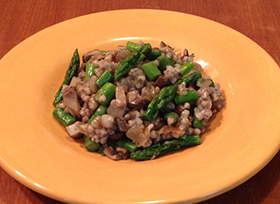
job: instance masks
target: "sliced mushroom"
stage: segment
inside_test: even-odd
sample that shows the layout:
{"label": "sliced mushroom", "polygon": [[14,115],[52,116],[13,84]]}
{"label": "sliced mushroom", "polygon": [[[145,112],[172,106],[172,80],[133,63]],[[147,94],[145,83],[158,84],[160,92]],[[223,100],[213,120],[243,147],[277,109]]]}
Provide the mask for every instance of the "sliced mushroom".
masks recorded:
{"label": "sliced mushroom", "polygon": [[78,138],[82,136],[80,130],[79,125],[80,127],[81,122],[79,121],[75,122],[75,123],[70,125],[66,127],[65,128],[69,136],[73,138]]}
{"label": "sliced mushroom", "polygon": [[117,146],[116,148],[116,152],[117,151],[120,156],[121,154],[122,159],[127,159],[127,158],[129,154],[128,150],[122,147]]}
{"label": "sliced mushroom", "polygon": [[96,50],[98,49],[94,50],[93,50],[83,55],[83,62],[85,63],[89,61],[90,59],[93,60],[98,60],[103,59],[105,55],[103,55],[105,54],[99,51],[101,50]]}
{"label": "sliced mushroom", "polygon": [[166,125],[167,126],[163,126],[158,132],[160,134],[169,134],[173,137],[177,138],[185,134],[185,131],[177,127],[170,126]]}
{"label": "sliced mushroom", "polygon": [[117,85],[115,95],[116,99],[112,100],[107,110],[107,113],[112,116],[116,118],[120,117],[124,117],[123,116],[125,112],[127,107],[126,108],[127,102],[125,92],[123,87]]}
{"label": "sliced mushroom", "polygon": [[150,101],[146,100],[145,98],[145,101],[139,93],[139,91],[129,91],[127,94],[128,105],[131,107],[140,109],[144,108],[148,105]]}
{"label": "sliced mushroom", "polygon": [[81,63],[79,69],[78,68],[78,73],[82,72],[80,71],[85,71],[86,69],[86,63]]}
{"label": "sliced mushroom", "polygon": [[184,110],[185,110],[184,107],[185,106],[176,106],[174,110],[174,113],[175,111],[178,115],[179,117]]}
{"label": "sliced mushroom", "polygon": [[121,160],[123,159],[121,155],[117,154],[115,150],[110,146],[107,146],[103,151],[104,154],[109,158],[113,160]]}
{"label": "sliced mushroom", "polygon": [[162,40],[160,44],[160,49],[164,49],[162,48],[168,47],[172,49],[173,48],[163,42]]}
{"label": "sliced mushroom", "polygon": [[78,99],[77,93],[75,87],[71,87],[66,85],[64,85],[62,90],[63,94],[63,100],[64,104],[67,108],[71,115],[76,118],[80,118],[80,113],[81,106]]}
{"label": "sliced mushroom", "polygon": [[155,86],[158,86],[160,88],[166,87],[167,86],[172,85],[171,80],[164,75],[160,75],[156,81],[155,84]]}
{"label": "sliced mushroom", "polygon": [[121,132],[126,132],[128,129],[129,128],[127,124],[125,119],[122,117],[118,117],[120,118],[116,118],[116,120],[118,127]]}
{"label": "sliced mushroom", "polygon": [[125,134],[124,132],[115,132],[115,134],[109,135],[110,139],[114,140],[118,140],[122,137],[126,135]]}

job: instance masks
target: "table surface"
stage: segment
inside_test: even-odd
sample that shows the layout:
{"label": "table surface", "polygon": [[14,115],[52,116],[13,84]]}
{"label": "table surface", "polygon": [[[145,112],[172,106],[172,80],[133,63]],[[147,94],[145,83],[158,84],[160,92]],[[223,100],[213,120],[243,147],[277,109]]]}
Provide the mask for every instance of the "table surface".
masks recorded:
{"label": "table surface", "polygon": [[[100,1],[94,0],[51,0],[47,1],[41,0],[0,0],[0,59],[17,44],[39,31],[54,24],[76,17],[87,14],[110,10],[127,9],[156,9],[169,10],[192,14],[213,20],[228,26],[242,33],[257,43],[273,57],[280,66],[280,0],[234,0],[163,0],[104,0]],[[280,153],[278,153],[267,166],[251,179],[232,190],[219,196],[203,202],[200,204],[219,204],[223,203],[228,204],[276,204],[280,203]],[[34,203],[38,204],[43,203],[60,203],[37,193],[24,186],[15,180],[0,167],[0,203],[8,204],[13,203],[29,204]]]}

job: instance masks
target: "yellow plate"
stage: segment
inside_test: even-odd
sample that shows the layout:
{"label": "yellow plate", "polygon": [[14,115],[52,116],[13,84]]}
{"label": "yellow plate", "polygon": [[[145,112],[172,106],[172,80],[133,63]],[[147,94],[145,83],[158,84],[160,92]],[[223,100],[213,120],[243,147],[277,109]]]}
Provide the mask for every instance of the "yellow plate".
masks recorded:
{"label": "yellow plate", "polygon": [[[93,14],[66,21],[50,27],[36,34],[19,44],[0,60],[1,115],[0,120],[1,141],[0,145],[1,167],[21,183],[42,194],[65,202],[84,203],[176,202],[185,201],[189,203],[205,200],[225,192],[243,183],[264,167],[278,151],[280,142],[280,77],[279,68],[272,58],[259,46],[243,35],[225,26],[203,18],[175,12],[154,10],[120,10]],[[78,48],[81,55],[90,50],[97,48],[104,50],[113,49],[119,44],[125,44],[127,40],[137,41],[140,39],[158,46],[161,40],[177,49],[188,48],[191,53],[195,53],[198,59],[203,59],[211,64],[208,71],[221,86],[226,96],[227,105],[216,117],[207,133],[203,135],[202,145],[171,154],[151,161],[137,162],[132,160],[120,161],[113,161],[96,153],[88,153],[80,143],[69,138],[64,129],[52,116],[54,96],[62,81],[74,49]]]}

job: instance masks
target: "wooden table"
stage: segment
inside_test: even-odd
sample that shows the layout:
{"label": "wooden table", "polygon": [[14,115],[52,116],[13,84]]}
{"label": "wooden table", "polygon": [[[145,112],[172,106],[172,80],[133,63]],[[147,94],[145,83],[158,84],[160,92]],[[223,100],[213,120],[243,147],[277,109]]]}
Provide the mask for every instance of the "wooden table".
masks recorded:
{"label": "wooden table", "polygon": [[[2,58],[6,53],[23,40],[29,37],[35,33],[51,25],[79,16],[92,13],[109,10],[142,8],[140,9],[157,9],[177,11],[200,16],[219,22],[232,28],[242,33],[257,43],[269,53],[280,66],[280,0],[274,0],[204,0],[116,0],[112,1],[106,0],[99,1],[95,0],[51,0],[47,1],[39,0],[0,0],[0,58]],[[224,194],[210,200],[202,202],[202,204],[280,204],[280,153],[278,153],[270,163],[254,177],[238,187]],[[27,188],[19,183],[7,174],[4,170],[0,168],[0,203],[6,204],[17,203],[25,204],[34,203],[60,203],[37,193]],[[4,134],[0,137],[6,137]]]}

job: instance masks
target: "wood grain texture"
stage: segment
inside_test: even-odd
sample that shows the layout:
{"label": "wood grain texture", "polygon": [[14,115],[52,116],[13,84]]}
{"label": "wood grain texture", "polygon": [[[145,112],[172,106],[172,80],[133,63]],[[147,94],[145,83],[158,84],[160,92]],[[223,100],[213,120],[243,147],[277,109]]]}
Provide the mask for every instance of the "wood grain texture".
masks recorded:
{"label": "wood grain texture", "polygon": [[[190,0],[128,0],[104,0],[100,1],[94,0],[27,0],[23,1],[17,0],[0,0],[0,59],[10,50],[19,43],[37,32],[54,24],[79,16],[97,12],[121,9],[134,9],[138,8],[149,9],[158,9],[175,11],[192,14],[213,20],[228,26],[240,32],[257,43],[273,57],[280,66],[280,0],[274,0],[267,1],[263,0]],[[256,175],[245,183],[234,189],[217,197],[201,203],[203,204],[280,204],[280,153],[278,153],[268,165]],[[27,188],[16,181],[0,168],[0,204],[20,203],[23,204],[60,203],[37,193]]]}

